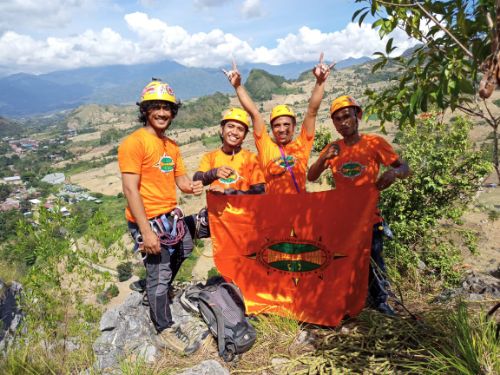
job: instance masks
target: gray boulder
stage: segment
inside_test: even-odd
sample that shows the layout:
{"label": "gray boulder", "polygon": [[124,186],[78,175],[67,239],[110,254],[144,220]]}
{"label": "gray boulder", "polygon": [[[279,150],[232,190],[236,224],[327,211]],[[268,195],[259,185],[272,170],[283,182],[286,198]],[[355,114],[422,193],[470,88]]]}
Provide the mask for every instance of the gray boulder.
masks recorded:
{"label": "gray boulder", "polygon": [[[142,305],[143,295],[137,292],[132,292],[122,305],[106,311],[101,318],[100,325],[101,334],[94,343],[93,347],[96,358],[94,367],[97,372],[107,372],[120,373],[119,368],[120,361],[128,356],[141,359],[148,363],[155,363],[163,350],[157,346],[156,331],[150,319],[149,307]],[[176,296],[170,305],[174,322],[180,326],[181,330],[188,333],[190,338],[201,345],[202,339],[208,335],[208,328],[199,318],[192,315],[184,310]]]}
{"label": "gray boulder", "polygon": [[16,332],[21,322],[23,315],[17,303],[17,298],[21,295],[22,289],[22,285],[16,282],[12,282],[9,286],[0,279],[0,351],[4,351],[13,340]]}

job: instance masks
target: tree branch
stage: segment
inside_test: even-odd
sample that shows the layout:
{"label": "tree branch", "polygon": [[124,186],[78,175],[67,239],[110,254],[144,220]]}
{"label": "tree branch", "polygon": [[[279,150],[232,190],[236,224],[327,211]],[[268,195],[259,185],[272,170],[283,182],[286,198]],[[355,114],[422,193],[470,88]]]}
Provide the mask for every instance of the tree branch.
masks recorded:
{"label": "tree branch", "polygon": [[469,57],[473,58],[473,54],[444,26],[429,12],[418,2],[414,3],[406,4],[398,4],[390,3],[383,1],[377,0],[378,3],[383,5],[387,7],[387,6],[400,7],[413,7],[413,8],[417,7],[430,19],[454,41]]}

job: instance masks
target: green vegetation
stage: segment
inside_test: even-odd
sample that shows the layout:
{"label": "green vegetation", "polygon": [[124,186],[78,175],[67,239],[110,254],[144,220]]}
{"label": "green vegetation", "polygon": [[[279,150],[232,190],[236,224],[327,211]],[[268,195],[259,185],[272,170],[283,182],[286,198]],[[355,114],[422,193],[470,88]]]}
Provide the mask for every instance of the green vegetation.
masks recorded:
{"label": "green vegetation", "polygon": [[272,94],[279,94],[286,95],[301,92],[301,89],[292,89],[286,88],[282,85],[288,82],[285,78],[267,73],[266,71],[257,69],[252,69],[245,84],[246,88],[253,99],[258,101],[263,100],[268,100],[272,98]]}
{"label": "green vegetation", "polygon": [[19,221],[23,219],[22,213],[16,210],[9,210],[11,211],[0,212],[0,226],[2,229],[0,232],[0,242],[5,242],[15,237],[16,235],[16,229]]}
{"label": "green vegetation", "polygon": [[206,148],[211,149],[218,147],[221,145],[221,139],[219,134],[218,134],[210,136],[206,137],[203,137],[202,135],[201,139],[202,143]]}
{"label": "green vegetation", "polygon": [[123,132],[113,127],[111,128],[106,130],[101,133],[101,135],[99,143],[100,145],[104,145],[118,142],[123,136]]}
{"label": "green vegetation", "polygon": [[123,262],[125,263],[120,263],[117,267],[118,276],[118,280],[121,282],[125,281],[131,278],[132,276],[133,267],[132,262]]}
{"label": "green vegetation", "polygon": [[[388,36],[396,29],[402,30],[411,38],[421,43],[407,53],[395,58],[389,57],[396,48],[393,38],[387,39],[385,51],[376,53],[379,59],[372,69],[372,73],[378,72],[390,65],[398,68],[401,74],[398,82],[380,91],[368,90],[364,93],[369,97],[369,102],[365,109],[368,115],[375,113],[379,116],[382,125],[387,121],[396,121],[401,127],[408,123],[414,125],[420,113],[437,109],[441,111],[447,109],[458,110],[479,120],[484,120],[492,129],[494,134],[492,162],[500,180],[500,172],[498,148],[500,116],[494,115],[488,107],[490,103],[484,102],[485,106],[480,106],[477,93],[482,72],[495,70],[492,47],[499,42],[492,39],[498,37],[489,25],[488,18],[496,20],[496,2],[492,0],[477,1],[473,0],[427,1],[403,4],[398,0],[358,0],[368,5],[357,10],[352,17],[361,23],[369,13],[374,18],[373,27],[377,28],[381,38]],[[422,23],[430,26],[424,31],[421,27]],[[443,32],[442,27],[446,28],[447,32]]]}
{"label": "green vegetation", "polygon": [[[391,319],[375,312],[368,310],[363,311],[358,318],[345,322],[343,330],[307,329],[316,337],[313,342],[315,350],[304,351],[302,347],[287,346],[288,355],[279,354],[281,347],[280,343],[294,337],[280,332],[275,328],[276,321],[266,327],[275,333],[274,337],[263,342],[259,338],[259,334],[270,336],[268,331],[258,331],[258,340],[251,353],[260,349],[264,360],[256,361],[256,357],[245,357],[240,366],[246,370],[252,370],[256,373],[262,373],[273,368],[270,364],[273,358],[284,357],[288,360],[281,365],[278,374],[405,374],[496,374],[500,369],[499,350],[495,336],[495,322],[486,320],[483,312],[478,319],[471,319],[465,304],[459,304],[457,309],[444,309],[425,313],[418,321],[408,318]],[[256,369],[254,363],[260,363],[261,367]],[[273,350],[269,350],[269,342],[272,342]]]}
{"label": "green vegetation", "polygon": [[[71,248],[75,240],[73,228],[78,218],[63,218],[56,209],[53,213],[41,208],[36,225],[23,220],[17,226],[18,235],[9,245],[1,248],[0,258],[12,268],[19,270],[15,278],[23,284],[23,297],[19,301],[25,314],[20,331],[16,335],[16,344],[9,347],[0,363],[0,373],[7,374],[75,373],[93,365],[92,344],[98,333],[98,321],[102,310],[83,302],[86,283],[97,288],[104,282],[103,278],[81,262],[83,254]],[[78,349],[71,351],[68,345],[69,340]]]}
{"label": "green vegetation", "polygon": [[197,99],[182,106],[172,125],[172,128],[202,128],[219,124],[221,120],[222,114],[229,106],[229,98],[225,95],[218,92],[214,94]]}
{"label": "green vegetation", "polygon": [[178,282],[189,282],[192,278],[192,272],[195,265],[198,259],[202,253],[202,247],[196,244],[192,252],[188,258],[184,261],[175,279]]}
{"label": "green vegetation", "polygon": [[330,130],[323,128],[317,130],[315,136],[314,140],[313,149],[314,151],[319,152],[328,144],[333,141],[332,140],[332,135]]}
{"label": "green vegetation", "polygon": [[[415,286],[436,286],[435,282],[439,280],[447,284],[457,283],[461,278],[460,268],[461,260],[459,246],[461,241],[465,246],[475,243],[466,237],[468,232],[463,229],[459,231],[453,226],[439,225],[444,219],[458,224],[460,218],[480,185],[481,179],[491,171],[490,165],[483,157],[482,153],[474,150],[473,146],[468,139],[468,133],[472,125],[460,118],[450,124],[442,124],[430,119],[412,126],[408,125],[399,132],[395,141],[401,145],[401,157],[408,162],[413,173],[410,178],[397,183],[382,193],[381,203],[382,215],[390,224],[396,236],[395,240],[386,242],[386,253],[391,260],[387,263],[393,266],[393,279],[400,281],[404,277]],[[418,268],[419,261],[423,261],[427,267],[424,271]],[[452,230],[461,240],[452,240],[450,234]]]}
{"label": "green vegetation", "polygon": [[114,297],[118,296],[119,294],[119,290],[116,284],[111,284],[106,290],[98,294],[96,298],[99,303],[103,305],[107,304]]}

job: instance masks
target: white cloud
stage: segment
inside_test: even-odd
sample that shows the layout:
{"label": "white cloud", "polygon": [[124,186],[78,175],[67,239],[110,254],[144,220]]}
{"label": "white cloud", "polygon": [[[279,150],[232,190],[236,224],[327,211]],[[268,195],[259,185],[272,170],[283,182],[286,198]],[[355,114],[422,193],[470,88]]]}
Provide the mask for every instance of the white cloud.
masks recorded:
{"label": "white cloud", "polygon": [[256,18],[262,16],[263,12],[262,12],[260,0],[245,0],[243,4],[241,12],[245,18]]}
{"label": "white cloud", "polygon": [[88,66],[96,66],[116,64],[117,62],[136,63],[141,61],[135,45],[129,41],[124,40],[121,36],[108,27],[97,33],[89,30],[78,36],[67,38],[48,38],[44,40],[35,40],[28,36],[18,34],[14,32],[6,32],[0,38],[0,65],[5,67],[14,66],[19,71],[38,73],[62,69],[67,69]]}
{"label": "white cloud", "polygon": [[[98,32],[90,30],[73,37],[37,39],[11,31],[3,33],[0,37],[0,71],[42,73],[50,71],[88,66],[99,66],[119,63],[130,64],[167,60],[173,60],[184,65],[196,67],[212,67],[229,66],[233,55],[238,63],[255,62],[278,64],[300,61],[316,61],[321,51],[325,52],[325,58],[328,62],[333,60],[338,61],[350,57],[370,56],[376,51],[384,51],[386,40],[380,40],[377,31],[365,24],[360,27],[352,22],[341,31],[326,33],[304,26],[294,33],[277,40],[276,48],[252,47],[249,43],[219,29],[191,34],[181,27],[169,24],[157,18],[151,18],[145,13],[136,12],[125,15],[125,22],[138,39],[133,41],[126,39],[110,28],[105,28]],[[402,32],[397,32],[392,35],[400,48],[399,53],[415,44]]]}
{"label": "white cloud", "polygon": [[[388,38],[380,39],[377,31],[372,28],[370,24],[362,24],[360,28],[357,23],[349,23],[346,28],[340,31],[329,33],[324,33],[319,30],[304,26],[300,28],[298,34],[289,34],[285,37],[278,40],[278,46],[272,49],[262,48],[257,48],[253,57],[254,61],[281,64],[296,61],[314,61],[319,57],[319,53],[323,50],[326,59],[338,61],[351,57],[357,58],[364,56],[370,56],[377,51],[384,51]],[[399,47],[397,52],[402,53],[408,48],[416,44],[409,39],[403,31],[398,31],[390,35],[394,38],[394,44]]]}
{"label": "white cloud", "polygon": [[42,1],[36,0],[2,0],[0,3],[0,32],[3,30],[10,30],[16,27],[23,26],[46,28],[57,28],[67,25],[71,20],[72,15],[76,12],[80,11],[84,8],[88,9],[100,3],[95,0],[46,0]]}

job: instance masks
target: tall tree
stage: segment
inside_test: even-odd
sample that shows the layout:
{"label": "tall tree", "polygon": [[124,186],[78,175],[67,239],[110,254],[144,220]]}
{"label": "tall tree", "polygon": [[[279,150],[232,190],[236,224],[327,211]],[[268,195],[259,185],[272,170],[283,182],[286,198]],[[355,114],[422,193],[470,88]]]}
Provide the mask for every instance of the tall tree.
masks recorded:
{"label": "tall tree", "polygon": [[361,23],[369,13],[377,19],[372,26],[377,29],[381,38],[387,36],[396,29],[400,29],[420,43],[409,53],[395,58],[391,57],[396,49],[393,38],[389,38],[384,52],[377,52],[379,59],[373,68],[374,72],[389,64],[398,67],[401,73],[399,82],[379,92],[368,90],[369,103],[366,109],[366,114],[377,114],[383,126],[386,121],[396,121],[400,126],[408,122],[414,124],[418,115],[431,109],[442,110],[448,109],[461,111],[485,122],[493,129],[493,164],[500,180],[498,145],[498,128],[500,117],[492,113],[491,104],[487,99],[496,86],[500,73],[498,55],[500,22],[500,0],[454,0],[442,1],[426,0],[422,1],[396,0],[355,0],[366,5],[353,13],[353,19]]}

